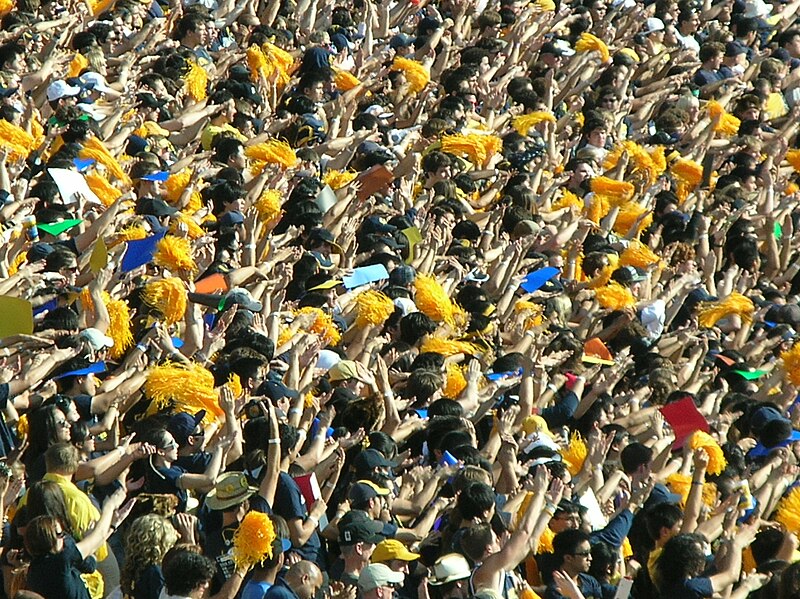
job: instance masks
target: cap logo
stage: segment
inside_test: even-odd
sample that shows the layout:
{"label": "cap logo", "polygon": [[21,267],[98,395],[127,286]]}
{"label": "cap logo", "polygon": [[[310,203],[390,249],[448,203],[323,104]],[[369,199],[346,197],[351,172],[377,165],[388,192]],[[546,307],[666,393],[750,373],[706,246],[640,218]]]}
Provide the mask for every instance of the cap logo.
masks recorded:
{"label": "cap logo", "polygon": [[344,538],[345,542],[351,542],[352,540],[352,535],[351,531],[347,530],[345,530],[344,533]]}

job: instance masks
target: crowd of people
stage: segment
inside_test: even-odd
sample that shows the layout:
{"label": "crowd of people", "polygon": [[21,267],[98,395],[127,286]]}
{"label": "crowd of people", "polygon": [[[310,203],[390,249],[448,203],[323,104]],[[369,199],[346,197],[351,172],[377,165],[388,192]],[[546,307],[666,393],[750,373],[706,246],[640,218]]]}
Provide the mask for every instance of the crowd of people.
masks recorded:
{"label": "crowd of people", "polygon": [[0,487],[2,596],[53,599],[518,599],[799,598],[800,594],[800,394],[800,253],[794,231],[800,229],[800,0],[768,4],[761,0],[353,0],[0,0]]}

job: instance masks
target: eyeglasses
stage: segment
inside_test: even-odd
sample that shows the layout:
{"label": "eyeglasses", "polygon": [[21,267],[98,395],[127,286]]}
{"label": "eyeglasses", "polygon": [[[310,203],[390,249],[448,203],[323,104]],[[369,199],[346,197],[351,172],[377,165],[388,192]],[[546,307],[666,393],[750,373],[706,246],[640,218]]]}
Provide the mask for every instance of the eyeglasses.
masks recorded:
{"label": "eyeglasses", "polygon": [[172,441],[172,442],[163,447],[163,450],[167,450],[176,449],[180,446],[178,444],[176,441]]}
{"label": "eyeglasses", "polygon": [[587,551],[583,552],[576,552],[572,554],[574,556],[587,557],[591,555],[591,553],[590,551]]}
{"label": "eyeglasses", "polygon": [[63,428],[70,428],[70,424],[65,420],[61,420],[63,421],[57,421],[55,425]]}
{"label": "eyeglasses", "polygon": [[189,436],[193,437],[203,437],[205,434],[205,432],[202,428],[200,431],[194,432]]}

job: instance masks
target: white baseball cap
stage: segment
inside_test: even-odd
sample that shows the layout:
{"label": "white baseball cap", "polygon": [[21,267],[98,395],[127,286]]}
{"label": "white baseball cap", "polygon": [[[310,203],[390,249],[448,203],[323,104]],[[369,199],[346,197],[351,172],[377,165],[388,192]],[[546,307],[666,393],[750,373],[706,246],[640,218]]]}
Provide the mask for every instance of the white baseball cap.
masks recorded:
{"label": "white baseball cap", "polygon": [[66,97],[71,97],[78,96],[82,91],[81,87],[69,85],[65,80],[56,80],[48,86],[46,94],[47,100],[51,102]]}
{"label": "white baseball cap", "polygon": [[648,34],[656,32],[665,30],[665,26],[662,20],[655,17],[651,17],[646,19],[646,25],[647,29],[645,33]]}
{"label": "white baseball cap", "polygon": [[87,341],[94,351],[98,351],[104,348],[113,348],[114,342],[112,338],[104,334],[99,330],[95,328],[87,328],[80,333],[79,337]]}
{"label": "white baseball cap", "polygon": [[80,76],[80,80],[86,88],[103,93],[114,92],[113,88],[110,88],[105,78],[101,74],[94,72],[87,72]]}

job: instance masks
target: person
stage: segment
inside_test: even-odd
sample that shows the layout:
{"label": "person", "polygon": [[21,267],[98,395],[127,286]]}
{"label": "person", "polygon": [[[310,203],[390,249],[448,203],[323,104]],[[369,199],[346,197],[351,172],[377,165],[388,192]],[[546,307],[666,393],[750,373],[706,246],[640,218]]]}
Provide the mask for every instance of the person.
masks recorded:
{"label": "person", "polygon": [[469,595],[469,579],[471,575],[471,568],[465,557],[457,552],[441,556],[432,567],[432,575],[427,581],[430,595],[435,599],[466,599]]}
{"label": "person", "polygon": [[264,599],[311,599],[316,596],[323,584],[323,574],[317,565],[307,560],[300,560],[289,567],[285,575],[267,590]]}
{"label": "person", "polygon": [[581,530],[574,529],[564,531],[556,535],[553,541],[553,547],[558,569],[553,574],[553,583],[547,587],[545,595],[546,599],[558,599],[573,595],[565,589],[577,588],[582,596],[586,598],[599,599],[603,597],[603,591],[599,583],[589,572],[592,562],[592,551],[588,534]]}
{"label": "person", "polygon": [[278,534],[272,545],[272,556],[264,559],[254,566],[251,577],[244,585],[241,596],[242,599],[263,599],[266,593],[275,583],[279,572],[283,569],[285,562],[285,554],[291,547],[291,541],[287,538],[288,534],[285,523],[280,520],[275,516],[270,516]]}
{"label": "person", "polygon": [[161,596],[170,599],[200,599],[206,596],[215,570],[213,561],[194,551],[182,549],[175,551],[164,560],[164,570],[163,570],[165,586]]}
{"label": "person", "polygon": [[146,514],[133,521],[127,531],[125,540],[126,558],[120,575],[121,589],[124,594],[135,599],[158,599],[165,584],[161,563],[166,553],[174,546],[178,539],[177,531],[167,519],[157,514]]}
{"label": "person", "polygon": [[395,587],[399,585],[404,581],[405,575],[401,572],[396,572],[392,570],[384,564],[370,564],[363,569],[358,578],[358,588],[360,595],[367,599],[384,599],[392,596]]}

